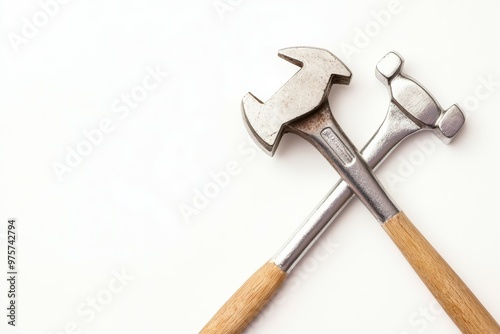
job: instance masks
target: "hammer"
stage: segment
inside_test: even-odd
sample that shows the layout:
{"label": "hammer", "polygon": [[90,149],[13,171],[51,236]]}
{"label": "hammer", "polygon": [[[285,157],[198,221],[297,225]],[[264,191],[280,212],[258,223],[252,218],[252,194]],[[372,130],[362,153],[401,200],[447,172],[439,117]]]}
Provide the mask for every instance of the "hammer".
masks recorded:
{"label": "hammer", "polygon": [[[327,99],[332,83],[349,84],[351,73],[334,55],[324,50],[309,48],[290,48],[282,51],[280,56],[304,68],[264,105],[250,94],[243,99],[244,113],[248,128],[262,148],[272,155],[275,151],[281,137],[286,132],[296,133],[311,142],[331,163],[354,192],[376,217],[447,312],[464,333],[500,333],[498,325],[465,285],[386,194],[359,153],[342,131],[331,115]],[[395,54],[389,54],[384,62],[379,63],[378,70],[379,78],[392,88],[393,99],[388,113],[395,115],[402,110],[409,111],[409,118],[416,115],[417,124],[421,127],[437,126],[445,140],[453,137],[463,122],[463,116],[456,107],[442,114],[432,98],[419,86],[399,73],[402,66],[402,59]],[[264,266],[242,286],[238,292],[228,301],[202,332],[207,333],[238,333],[277,288],[286,276],[286,271],[271,262]],[[417,131],[409,126],[407,131],[395,136],[403,138]],[[374,165],[378,164],[385,154],[372,154]]]}

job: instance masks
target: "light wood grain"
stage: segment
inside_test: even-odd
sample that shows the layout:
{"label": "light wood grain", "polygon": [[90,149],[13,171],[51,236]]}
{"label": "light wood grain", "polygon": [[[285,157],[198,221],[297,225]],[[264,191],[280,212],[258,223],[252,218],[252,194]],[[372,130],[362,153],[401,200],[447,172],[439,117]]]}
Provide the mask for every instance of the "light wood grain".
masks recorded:
{"label": "light wood grain", "polygon": [[415,227],[402,211],[383,224],[383,227],[401,251],[411,265],[444,309],[462,332],[466,334],[500,334],[500,328],[498,324],[460,278],[430,244]]}
{"label": "light wood grain", "polygon": [[283,283],[286,277],[286,273],[273,263],[269,262],[264,265],[251,276],[232,296],[220,309],[200,332],[200,334],[236,334],[241,332],[266,304]]}

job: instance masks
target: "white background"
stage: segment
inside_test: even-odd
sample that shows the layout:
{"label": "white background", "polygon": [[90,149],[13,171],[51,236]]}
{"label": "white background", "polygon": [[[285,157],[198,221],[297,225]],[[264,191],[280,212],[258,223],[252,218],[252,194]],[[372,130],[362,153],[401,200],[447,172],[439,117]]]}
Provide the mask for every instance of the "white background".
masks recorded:
{"label": "white background", "polygon": [[[251,143],[241,120],[240,99],[249,90],[265,101],[298,69],[275,55],[280,48],[306,45],[329,49],[344,61],[354,74],[350,86],[334,86],[330,101],[336,118],[359,148],[368,140],[384,118],[389,100],[385,87],[374,77],[375,64],[388,52],[396,49],[406,60],[405,72],[420,81],[445,108],[459,102],[468,114],[466,125],[450,146],[432,141],[431,133],[419,134],[399,147],[378,172],[380,179],[419,229],[456,270],[496,319],[500,319],[500,225],[498,220],[500,87],[499,6],[496,0],[459,1],[401,0],[381,27],[373,15],[388,8],[390,1],[162,1],[158,0],[122,1],[73,0],[56,6],[45,23],[39,1],[1,1],[0,62],[0,213],[0,260],[2,272],[6,271],[6,219],[16,216],[19,226],[19,271],[18,328],[6,326],[6,280],[0,279],[0,333],[197,333],[220,306],[250,274],[274,254],[338,179],[337,174],[309,144],[291,135],[285,136],[274,158],[269,158]],[[368,211],[357,200],[349,206],[290,277],[289,283],[246,333],[459,333],[450,319],[435,306],[433,298]],[[222,171],[236,160],[236,175],[201,208],[187,218],[180,214],[212,180],[209,173]],[[134,109],[123,107],[122,94],[140,93],[143,80],[153,71],[168,72]],[[65,165],[68,153],[80,146],[92,151],[58,177],[53,166]],[[84,134],[108,119],[112,128],[88,148]],[[481,82],[489,79],[497,84],[488,88]],[[367,28],[370,36],[362,42],[360,35]],[[126,275],[124,283],[115,280],[116,275]],[[347,45],[356,48],[356,53],[345,52]],[[94,312],[88,303],[97,300]]]}

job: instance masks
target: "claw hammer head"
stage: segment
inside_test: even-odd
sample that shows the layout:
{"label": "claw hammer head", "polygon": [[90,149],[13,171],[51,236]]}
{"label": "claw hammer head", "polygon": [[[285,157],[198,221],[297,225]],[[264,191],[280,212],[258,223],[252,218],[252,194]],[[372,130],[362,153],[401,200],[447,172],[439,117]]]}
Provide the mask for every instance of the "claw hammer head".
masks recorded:
{"label": "claw hammer head", "polygon": [[403,68],[404,60],[400,55],[394,52],[390,52],[377,64],[376,71],[376,75],[379,80],[386,85],[391,95],[391,102],[395,104],[406,116],[423,129],[431,129],[444,143],[449,144],[465,122],[465,118],[463,113],[457,105],[452,105],[448,110],[443,110],[429,92],[413,79],[401,73]]}
{"label": "claw hammer head", "polygon": [[308,47],[296,47],[279,50],[278,56],[302,68],[277,92],[265,104],[260,100],[250,93],[244,96],[242,103],[243,116],[248,130],[258,145],[272,157],[284,132],[286,125],[310,113],[327,100],[332,84],[349,84],[351,77],[351,72],[340,60],[327,50]]}

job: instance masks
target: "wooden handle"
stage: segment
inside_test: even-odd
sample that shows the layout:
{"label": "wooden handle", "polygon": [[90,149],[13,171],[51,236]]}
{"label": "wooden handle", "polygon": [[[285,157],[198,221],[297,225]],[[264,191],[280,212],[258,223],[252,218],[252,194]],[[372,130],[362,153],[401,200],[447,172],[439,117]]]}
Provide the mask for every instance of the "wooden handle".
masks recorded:
{"label": "wooden handle", "polygon": [[468,334],[490,333],[495,334],[500,333],[500,328],[498,324],[460,278],[415,227],[402,211],[383,224],[385,230],[396,244],[411,265],[447,313],[463,333]]}
{"label": "wooden handle", "polygon": [[273,263],[269,262],[264,265],[251,276],[232,296],[219,310],[200,332],[200,334],[237,334],[241,332],[266,304],[272,296],[282,284],[286,277],[286,273]]}

